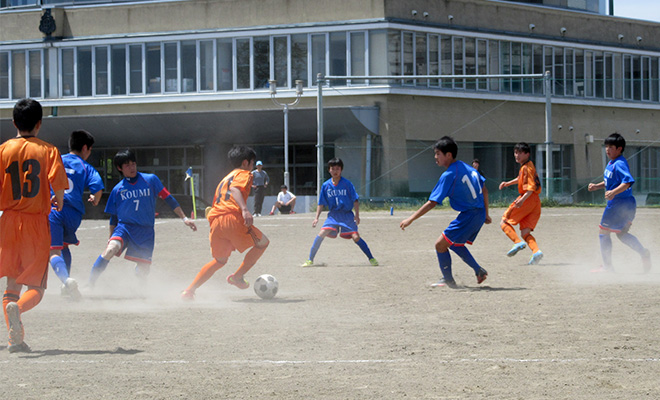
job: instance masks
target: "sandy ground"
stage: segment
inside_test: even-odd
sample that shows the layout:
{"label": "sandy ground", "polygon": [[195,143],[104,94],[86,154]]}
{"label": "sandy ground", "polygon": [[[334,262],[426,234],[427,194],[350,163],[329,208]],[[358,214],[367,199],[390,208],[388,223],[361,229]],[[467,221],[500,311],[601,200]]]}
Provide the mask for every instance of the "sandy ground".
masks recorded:
{"label": "sandy ground", "polygon": [[[178,296],[209,257],[207,221],[199,221],[199,232],[192,233],[178,220],[157,220],[154,263],[148,286],[140,287],[133,276],[133,264],[122,259],[113,260],[95,288],[77,304],[60,295],[58,278],[51,274],[45,298],[39,306],[23,315],[27,341],[34,351],[28,354],[11,354],[0,345],[0,393],[2,398],[37,399],[258,399],[376,399],[395,398],[476,399],[660,399],[660,261],[649,274],[642,274],[640,257],[614,238],[616,274],[592,274],[588,270],[600,264],[597,229],[602,208],[554,208],[545,210],[535,234],[545,255],[541,265],[528,267],[529,249],[510,259],[505,254],[511,244],[496,224],[485,226],[470,251],[489,272],[489,280],[478,286],[472,271],[454,255],[454,273],[461,289],[429,288],[440,275],[432,243],[457,213],[450,210],[433,211],[402,232],[397,225],[410,211],[363,213],[360,231],[382,266],[372,267],[356,245],[343,239],[325,240],[315,260],[323,266],[301,268],[317,230],[311,227],[312,213],[258,218],[255,223],[272,241],[263,258],[246,277],[252,282],[263,272],[278,277],[281,292],[271,301],[260,300],[251,289],[241,291],[224,281],[237,267],[243,257],[235,252],[229,264],[198,290],[196,302],[181,302]],[[84,283],[107,238],[107,221],[87,220],[78,232],[83,244],[74,250],[73,277]],[[632,230],[652,252],[653,259],[660,260],[660,209],[640,209]],[[504,210],[495,208],[491,214],[497,221]]]}

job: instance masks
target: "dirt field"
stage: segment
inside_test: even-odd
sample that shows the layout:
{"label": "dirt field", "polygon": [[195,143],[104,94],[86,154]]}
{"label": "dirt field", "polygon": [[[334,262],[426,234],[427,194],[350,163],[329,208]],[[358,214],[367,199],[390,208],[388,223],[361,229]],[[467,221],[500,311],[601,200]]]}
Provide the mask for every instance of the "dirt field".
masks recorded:
{"label": "dirt field", "polygon": [[[382,266],[372,267],[356,245],[343,239],[325,240],[315,260],[324,266],[301,268],[318,229],[311,227],[312,214],[258,218],[255,223],[271,240],[271,246],[247,277],[252,283],[259,274],[271,273],[280,281],[280,293],[273,301],[260,300],[251,289],[242,291],[225,283],[226,276],[235,270],[243,257],[235,252],[229,264],[198,290],[195,303],[182,303],[177,296],[209,259],[208,222],[201,220],[198,233],[191,232],[178,220],[157,220],[154,262],[148,287],[140,288],[134,279],[131,262],[113,259],[94,292],[86,292],[83,301],[75,304],[60,295],[58,279],[52,273],[43,303],[22,316],[31,354],[11,354],[0,345],[0,393],[2,398],[35,399],[381,399],[398,398],[469,399],[658,399],[660,390],[660,261],[644,276],[638,256],[614,238],[616,274],[592,274],[588,270],[600,264],[597,226],[602,208],[546,208],[535,234],[546,257],[539,266],[528,266],[529,249],[510,259],[505,254],[511,244],[496,224],[485,226],[471,250],[490,276],[484,284],[478,285],[471,269],[453,254],[453,270],[461,289],[429,288],[440,275],[432,243],[457,213],[450,210],[433,211],[402,232],[397,225],[410,211],[363,213],[360,231]],[[73,250],[73,277],[84,283],[107,238],[107,221],[84,221],[79,236],[83,244]],[[660,209],[640,209],[632,230],[652,252],[653,260],[660,260]],[[490,214],[497,221],[504,210],[495,208]]]}

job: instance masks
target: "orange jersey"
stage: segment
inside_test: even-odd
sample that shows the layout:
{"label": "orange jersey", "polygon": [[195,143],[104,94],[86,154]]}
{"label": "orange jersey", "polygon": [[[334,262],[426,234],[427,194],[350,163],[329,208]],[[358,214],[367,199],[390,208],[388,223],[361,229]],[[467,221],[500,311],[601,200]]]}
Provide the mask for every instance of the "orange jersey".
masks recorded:
{"label": "orange jersey", "polygon": [[252,186],[253,177],[250,171],[237,168],[227,175],[218,185],[214,197],[213,206],[207,217],[208,220],[211,221],[220,215],[233,214],[242,218],[242,211],[229,189],[231,187],[238,188],[243,197],[243,201],[246,202]]}
{"label": "orange jersey", "polygon": [[60,154],[56,147],[35,137],[17,137],[8,140],[0,146],[0,210],[6,211],[11,210],[24,213],[48,215],[51,209],[51,197],[50,190],[63,190],[68,188],[68,180]]}
{"label": "orange jersey", "polygon": [[531,191],[538,195],[541,191],[541,184],[534,165],[532,161],[528,159],[528,161],[521,165],[518,177],[518,190],[520,195],[524,194],[528,191]]}

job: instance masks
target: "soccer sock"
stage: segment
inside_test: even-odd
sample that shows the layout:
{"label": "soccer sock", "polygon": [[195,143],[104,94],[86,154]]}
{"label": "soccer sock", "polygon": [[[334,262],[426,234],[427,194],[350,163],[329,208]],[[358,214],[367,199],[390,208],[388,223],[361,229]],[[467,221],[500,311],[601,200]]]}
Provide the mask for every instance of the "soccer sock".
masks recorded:
{"label": "soccer sock", "polygon": [[532,253],[536,253],[540,250],[535,238],[531,233],[524,237],[524,239]]}
{"label": "soccer sock", "polygon": [[451,257],[449,251],[446,251],[442,253],[436,251],[439,264],[443,277],[447,281],[454,281],[451,267]]}
{"label": "soccer sock", "polygon": [[600,245],[601,251],[604,267],[608,268],[612,266],[612,261],[611,257],[612,249],[612,242],[611,238],[609,234],[599,234]]}
{"label": "soccer sock", "polygon": [[646,250],[635,236],[629,233],[622,234],[617,234],[618,239],[636,252],[643,256],[645,255]]}
{"label": "soccer sock", "polygon": [[44,291],[35,289],[28,289],[20,298],[17,302],[21,314],[26,312],[30,310],[36,306],[42,300]]}
{"label": "soccer sock", "polygon": [[508,238],[509,237],[514,243],[518,243],[522,241],[518,236],[516,233],[514,227],[507,223],[502,222],[501,228]]}
{"label": "soccer sock", "polygon": [[100,275],[105,269],[109,263],[109,260],[104,259],[102,256],[99,256],[93,265],[89,280],[90,284],[94,284]]}
{"label": "soccer sock", "polygon": [[472,255],[466,247],[467,246],[451,246],[450,249],[456,253],[459,257],[475,271],[475,273],[479,273],[481,268]]}
{"label": "soccer sock", "polygon": [[207,281],[216,272],[226,264],[220,263],[215,259],[204,265],[198,273],[186,291],[193,292],[199,287]]}
{"label": "soccer sock", "polygon": [[16,291],[5,290],[3,297],[2,305],[7,329],[9,329],[8,319],[6,311],[6,307],[8,303],[13,302],[18,302],[18,301],[20,297],[20,292]]}
{"label": "soccer sock", "polygon": [[56,255],[50,258],[50,263],[55,273],[60,280],[61,280],[64,284],[69,277],[69,274],[67,269],[65,260],[60,256]]}
{"label": "soccer sock", "polygon": [[313,261],[316,254],[321,245],[321,244],[324,239],[323,237],[319,236],[317,236],[314,241],[312,246],[310,250],[309,259]]}
{"label": "soccer sock", "polygon": [[70,250],[68,247],[64,247],[61,252],[61,256],[65,263],[66,264],[67,274],[70,275],[70,273],[72,262],[72,258]]}
{"label": "soccer sock", "polygon": [[360,237],[359,241],[355,242],[360,248],[368,258],[370,261],[373,257],[372,254],[368,246],[365,241],[361,238]]}
{"label": "soccer sock", "polygon": [[250,270],[265,251],[267,247],[260,248],[254,247],[246,254],[242,263],[238,269],[234,274],[234,275],[238,277],[242,277]]}

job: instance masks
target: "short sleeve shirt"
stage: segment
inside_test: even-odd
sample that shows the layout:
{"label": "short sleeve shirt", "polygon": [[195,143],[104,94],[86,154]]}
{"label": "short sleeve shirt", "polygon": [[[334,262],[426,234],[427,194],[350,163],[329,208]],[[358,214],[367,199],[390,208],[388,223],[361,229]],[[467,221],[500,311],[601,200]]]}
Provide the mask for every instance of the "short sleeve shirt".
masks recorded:
{"label": "short sleeve shirt", "polygon": [[454,161],[440,177],[438,182],[430,195],[429,200],[441,204],[444,199],[449,197],[451,207],[455,210],[460,212],[475,209],[484,208],[483,187],[485,180],[474,168],[461,161]]}
{"label": "short sleeve shirt", "polygon": [[541,190],[541,186],[540,182],[535,166],[531,160],[529,160],[520,167],[518,178],[518,191],[520,195],[524,194],[528,191],[531,191],[536,194],[540,194]]}
{"label": "short sleeve shirt", "polygon": [[155,207],[156,199],[165,188],[160,180],[156,175],[138,172],[135,182],[131,183],[128,179],[124,178],[113,189],[110,194],[106,205],[105,212],[117,216],[119,223],[153,227],[155,223]]}
{"label": "short sleeve shirt", "polygon": [[319,198],[319,205],[327,206],[330,212],[348,212],[352,211],[354,204],[359,198],[354,186],[351,182],[343,177],[342,176],[336,186],[333,184],[332,179],[328,179],[322,186]]}
{"label": "short sleeve shirt", "polygon": [[208,217],[209,221],[220,215],[233,214],[238,216],[242,216],[242,211],[229,189],[233,187],[238,189],[242,195],[244,202],[249,195],[253,181],[253,176],[250,171],[237,168],[228,174],[218,185],[214,197],[212,210],[209,213]]}
{"label": "short sleeve shirt", "polygon": [[64,198],[64,203],[65,207],[70,207],[74,209],[82,215],[85,213],[85,205],[83,197],[83,191],[88,188],[91,193],[95,193],[105,188],[101,177],[94,167],[77,155],[69,153],[62,156],[65,170],[68,178],[69,188],[65,191]]}
{"label": "short sleeve shirt", "polygon": [[614,189],[623,183],[630,183],[630,187],[623,192],[616,195],[614,199],[620,199],[630,197],[632,197],[632,186],[635,181],[630,172],[629,166],[625,157],[622,155],[613,160],[610,160],[604,172],[604,177],[606,190],[612,190]]}

